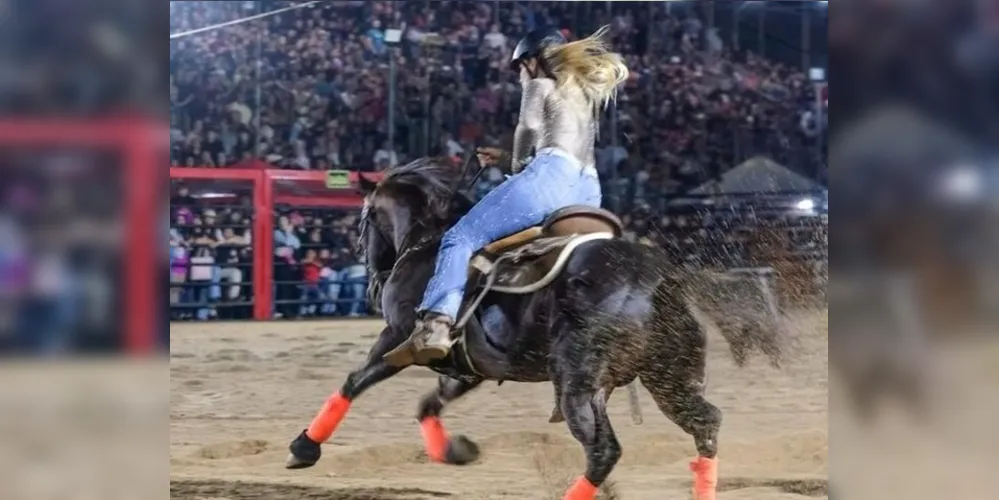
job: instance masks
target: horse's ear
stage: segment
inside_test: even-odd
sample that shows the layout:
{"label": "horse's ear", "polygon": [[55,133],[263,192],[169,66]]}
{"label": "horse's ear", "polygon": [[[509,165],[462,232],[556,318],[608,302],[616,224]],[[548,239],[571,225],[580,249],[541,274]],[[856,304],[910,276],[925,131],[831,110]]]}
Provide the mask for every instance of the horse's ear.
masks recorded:
{"label": "horse's ear", "polygon": [[367,179],[363,174],[359,174],[357,186],[360,191],[365,195],[372,193],[376,189],[378,184]]}

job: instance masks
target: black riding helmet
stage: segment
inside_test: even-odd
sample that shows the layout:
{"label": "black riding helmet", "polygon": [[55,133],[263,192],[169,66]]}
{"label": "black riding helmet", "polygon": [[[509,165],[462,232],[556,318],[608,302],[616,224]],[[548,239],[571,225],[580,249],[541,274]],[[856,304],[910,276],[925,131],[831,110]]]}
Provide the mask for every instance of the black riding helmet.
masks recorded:
{"label": "black riding helmet", "polygon": [[567,43],[567,40],[560,31],[552,29],[535,29],[530,32],[523,38],[519,42],[514,50],[510,64],[510,69],[517,69],[520,63],[527,59],[534,58],[540,56],[543,49],[550,47],[557,46]]}

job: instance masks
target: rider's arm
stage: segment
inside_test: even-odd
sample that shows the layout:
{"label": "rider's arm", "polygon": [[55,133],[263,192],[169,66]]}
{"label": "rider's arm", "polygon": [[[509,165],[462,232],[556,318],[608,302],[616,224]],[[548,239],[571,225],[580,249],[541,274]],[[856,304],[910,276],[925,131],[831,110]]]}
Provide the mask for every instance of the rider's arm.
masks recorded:
{"label": "rider's arm", "polygon": [[524,83],[522,91],[522,100],[518,124],[514,136],[511,166],[511,172],[517,173],[523,168],[531,155],[545,124],[544,113],[547,96],[554,90],[554,81],[546,78],[536,78]]}

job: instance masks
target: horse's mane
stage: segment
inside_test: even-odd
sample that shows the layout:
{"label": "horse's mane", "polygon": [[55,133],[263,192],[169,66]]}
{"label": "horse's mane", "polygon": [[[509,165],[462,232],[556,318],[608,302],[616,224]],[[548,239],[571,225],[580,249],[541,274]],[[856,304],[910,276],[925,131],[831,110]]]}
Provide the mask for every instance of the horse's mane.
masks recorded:
{"label": "horse's mane", "polygon": [[453,204],[455,200],[455,191],[458,187],[463,172],[458,171],[448,163],[448,159],[433,157],[425,157],[413,161],[407,164],[393,167],[385,171],[382,179],[378,185],[378,189],[405,195],[408,190],[415,190],[425,198],[429,209],[427,214],[442,222],[448,222],[455,216]]}
{"label": "horse's mane", "polygon": [[[414,204],[417,197],[427,206],[413,215],[418,218],[416,225],[432,231],[438,237],[459,216],[465,213],[469,207],[455,207],[455,191],[458,187],[462,172],[456,172],[444,158],[424,157],[403,165],[392,167],[385,171],[375,190],[387,196],[407,198]],[[382,288],[391,271],[391,265],[383,269],[378,268],[379,263],[369,256],[366,263],[369,276],[369,302],[380,305],[380,296]],[[367,255],[369,249],[367,243],[367,233],[371,231],[369,207],[366,203],[362,211],[359,230],[360,234],[359,248]],[[397,258],[396,252],[392,251],[393,261]]]}

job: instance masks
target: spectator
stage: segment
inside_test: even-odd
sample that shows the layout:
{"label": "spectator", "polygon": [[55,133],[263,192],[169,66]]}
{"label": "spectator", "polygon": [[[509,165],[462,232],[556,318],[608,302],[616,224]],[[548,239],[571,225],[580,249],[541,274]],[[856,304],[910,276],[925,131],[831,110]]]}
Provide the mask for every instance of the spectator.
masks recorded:
{"label": "spectator", "polygon": [[[819,178],[823,176],[815,137],[826,125],[809,122],[804,131],[800,125],[814,98],[802,72],[727,46],[720,26],[706,26],[693,9],[673,9],[642,3],[618,2],[607,12],[602,5],[531,4],[530,8],[484,2],[445,2],[433,5],[379,2],[371,5],[332,2],[312,9],[296,9],[258,23],[244,23],[177,40],[171,52],[172,140],[172,163],[178,165],[227,166],[256,156],[284,168],[309,169],[323,168],[382,169],[420,156],[440,154],[458,158],[481,141],[509,146],[519,106],[517,76],[505,67],[513,45],[526,30],[541,23],[566,25],[571,19],[580,23],[576,33],[593,31],[602,23],[611,23],[614,47],[625,54],[633,74],[617,102],[617,138],[606,119],[601,133],[604,155],[597,160],[604,177],[610,177],[627,154],[652,163],[668,153],[686,172],[672,168],[664,175],[653,175],[653,190],[694,188],[749,158],[762,154]],[[240,4],[190,2],[178,5],[170,19],[176,31],[246,16]],[[395,144],[385,145],[388,134],[387,112],[388,56],[397,60]],[[244,52],[246,44],[256,40],[259,32],[265,34],[260,81],[254,80],[254,59]],[[390,51],[384,40],[385,27],[405,27],[405,39]],[[625,200],[630,178],[608,192],[608,200]],[[257,87],[262,91],[261,109],[254,109]]]}
{"label": "spectator", "polygon": [[222,229],[219,245],[216,250],[219,257],[219,264],[222,266],[219,273],[219,279],[226,282],[230,285],[224,298],[229,301],[236,301],[239,297],[244,276],[242,268],[245,263],[243,251],[249,248],[250,240],[248,234],[250,230],[243,228],[238,230],[244,234],[237,234],[237,228],[227,227]]}
{"label": "spectator", "polygon": [[320,275],[320,289],[325,301],[320,307],[319,312],[325,316],[334,316],[338,311],[338,303],[340,287],[340,279],[337,272],[332,269],[333,262],[332,251],[328,248],[324,248],[320,250],[318,259],[321,264]]}
{"label": "spectator", "polygon": [[[185,289],[183,285],[186,285],[189,270],[190,258],[189,251],[186,240],[181,234],[179,228],[171,228],[170,277],[170,284],[179,286],[171,286],[170,291],[170,303],[173,305],[178,305],[182,302]],[[178,217],[178,225],[182,226],[185,225],[183,217]]]}
{"label": "spectator", "polygon": [[366,33],[367,37],[368,47],[370,51],[377,55],[384,54],[386,49],[385,42],[385,34],[381,27],[381,22],[377,19],[375,19]]}
{"label": "spectator", "polygon": [[292,224],[291,219],[287,216],[281,216],[278,220],[278,227],[274,234],[275,269],[274,276],[276,292],[275,296],[276,304],[276,317],[294,318],[296,308],[283,302],[299,298],[295,282],[299,281],[299,276],[296,268],[297,264],[296,253],[302,245],[296,230],[296,226]]}
{"label": "spectator", "polygon": [[305,254],[301,262],[302,279],[302,288],[301,299],[304,303],[300,307],[300,316],[311,316],[315,314],[318,309],[317,304],[327,298],[320,287],[321,274],[324,266],[317,251],[311,248],[305,251]]}
{"label": "spectator", "polygon": [[350,300],[347,314],[352,317],[358,317],[364,315],[367,309],[367,286],[368,282],[367,269],[363,261],[354,258],[352,253],[345,251],[345,257],[347,257],[347,263],[341,273],[341,278],[349,287],[349,296]]}
{"label": "spectator", "polygon": [[491,25],[489,33],[485,34],[483,38],[483,42],[488,49],[495,50],[504,50],[507,46],[507,38],[500,30],[500,25],[495,23]]}

